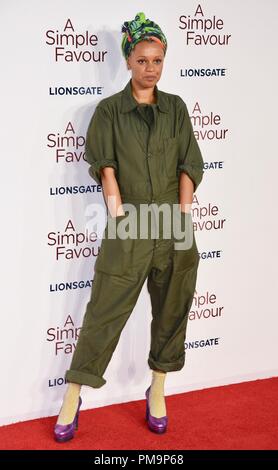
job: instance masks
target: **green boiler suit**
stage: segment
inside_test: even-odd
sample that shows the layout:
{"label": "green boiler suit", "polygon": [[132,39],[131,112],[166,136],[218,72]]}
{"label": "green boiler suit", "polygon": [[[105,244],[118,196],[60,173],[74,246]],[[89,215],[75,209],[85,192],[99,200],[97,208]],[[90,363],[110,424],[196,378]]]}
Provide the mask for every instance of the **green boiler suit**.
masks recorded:
{"label": "green boiler suit", "polygon": [[[133,310],[146,279],[152,307],[151,340],[148,362],[149,367],[167,372],[182,370],[185,360],[185,340],[188,318],[194,295],[200,258],[197,247],[194,232],[191,248],[184,250],[174,250],[175,235],[163,238],[161,218],[153,211],[157,236],[153,239],[149,228],[145,238],[107,238],[107,223],[95,265],[94,280],[79,336],[70,366],[65,375],[67,381],[99,388],[106,383],[103,375],[111,359],[123,329]],[[100,169],[107,166],[114,168],[123,204],[132,204],[135,209],[137,222],[140,223],[139,206],[143,204],[160,207],[166,202],[172,214],[173,205],[179,203],[179,177],[181,172],[186,172],[193,182],[195,192],[203,177],[203,158],[194,134],[187,107],[180,96],[161,91],[155,84],[156,103],[150,104],[139,103],[132,96],[131,78],[123,90],[99,101],[88,127],[85,148],[86,158],[89,164],[89,173],[96,182],[101,185]],[[115,218],[116,227],[127,217],[126,213]],[[191,214],[181,213],[181,220],[184,224]]]}

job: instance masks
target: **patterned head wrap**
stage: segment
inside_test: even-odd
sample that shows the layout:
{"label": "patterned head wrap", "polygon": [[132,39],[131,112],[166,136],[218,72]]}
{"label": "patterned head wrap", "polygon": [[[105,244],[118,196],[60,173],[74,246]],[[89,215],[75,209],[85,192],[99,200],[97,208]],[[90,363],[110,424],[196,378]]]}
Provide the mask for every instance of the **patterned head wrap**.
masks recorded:
{"label": "patterned head wrap", "polygon": [[159,26],[159,25],[150,20],[145,18],[145,14],[142,12],[136,13],[135,20],[125,21],[122,27],[122,32],[124,33],[121,46],[124,57],[127,59],[131,52],[134,48],[137,43],[143,40],[148,38],[152,39],[158,43],[162,46],[164,50],[164,54],[166,54],[167,46],[167,41],[165,36]]}

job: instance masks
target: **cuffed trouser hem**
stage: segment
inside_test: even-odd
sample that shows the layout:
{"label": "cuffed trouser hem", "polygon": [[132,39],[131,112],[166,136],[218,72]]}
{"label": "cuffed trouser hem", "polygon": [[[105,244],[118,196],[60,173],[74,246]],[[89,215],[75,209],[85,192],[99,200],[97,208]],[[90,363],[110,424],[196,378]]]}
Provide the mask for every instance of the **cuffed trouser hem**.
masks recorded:
{"label": "cuffed trouser hem", "polygon": [[179,361],[175,363],[163,363],[149,358],[148,360],[148,364],[149,366],[152,370],[156,370],[158,369],[164,371],[164,372],[177,371],[181,370],[184,366],[185,360]]}
{"label": "cuffed trouser hem", "polygon": [[66,371],[65,378],[68,382],[78,383],[78,384],[91,386],[91,387],[95,388],[99,388],[103,386],[106,382],[107,381],[103,378],[95,375],[82,372],[69,369],[69,370]]}

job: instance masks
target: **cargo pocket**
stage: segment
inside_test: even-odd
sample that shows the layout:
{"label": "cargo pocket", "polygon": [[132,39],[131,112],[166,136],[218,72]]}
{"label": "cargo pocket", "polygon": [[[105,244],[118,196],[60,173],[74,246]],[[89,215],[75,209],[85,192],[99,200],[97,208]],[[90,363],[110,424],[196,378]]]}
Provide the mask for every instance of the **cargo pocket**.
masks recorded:
{"label": "cargo pocket", "polygon": [[107,221],[100,247],[99,253],[95,263],[95,272],[100,271],[109,274],[123,275],[129,270],[133,247],[134,239],[130,238],[122,239],[119,235],[118,231],[119,223],[126,217],[126,213],[125,215],[120,215],[115,218],[115,238],[108,238],[108,221]]}
{"label": "cargo pocket", "polygon": [[[196,242],[195,235],[192,224],[192,217],[191,213],[187,213],[181,212],[181,230],[184,231],[185,229],[185,236],[180,239],[173,237],[174,244],[173,245],[173,270],[176,272],[183,272],[193,267],[198,265],[200,258]],[[184,244],[185,249],[175,249],[175,243],[181,246]],[[190,244],[191,240],[192,242],[191,247]]]}

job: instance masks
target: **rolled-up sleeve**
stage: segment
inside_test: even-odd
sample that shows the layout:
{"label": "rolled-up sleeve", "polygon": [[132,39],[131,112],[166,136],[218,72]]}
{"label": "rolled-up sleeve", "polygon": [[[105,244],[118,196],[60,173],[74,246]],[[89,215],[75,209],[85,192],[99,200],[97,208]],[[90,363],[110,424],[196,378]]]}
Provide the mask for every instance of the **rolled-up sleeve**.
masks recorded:
{"label": "rolled-up sleeve", "polygon": [[193,131],[193,129],[187,107],[184,101],[178,95],[178,112],[180,128],[179,151],[179,159],[177,171],[179,177],[181,172],[186,172],[193,182],[194,186],[194,193],[202,180],[204,171],[204,163],[200,149]]}
{"label": "rolled-up sleeve", "polygon": [[117,173],[118,169],[118,163],[115,157],[113,143],[113,132],[112,119],[107,110],[98,104],[89,124],[86,136],[85,149],[86,159],[90,166],[88,170],[90,175],[97,183],[101,185],[101,168],[106,167],[113,167]]}

